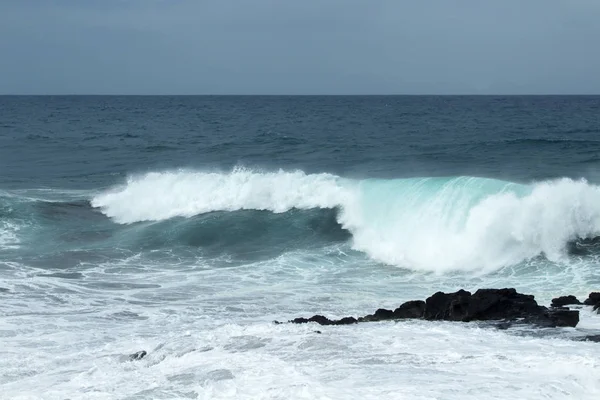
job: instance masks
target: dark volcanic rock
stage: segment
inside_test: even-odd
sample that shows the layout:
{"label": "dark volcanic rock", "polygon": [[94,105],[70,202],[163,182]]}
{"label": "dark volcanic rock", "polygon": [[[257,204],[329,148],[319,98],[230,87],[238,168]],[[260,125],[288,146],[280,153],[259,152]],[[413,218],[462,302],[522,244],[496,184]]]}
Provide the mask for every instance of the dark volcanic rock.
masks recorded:
{"label": "dark volcanic rock", "polygon": [[584,302],[583,304],[593,306],[593,310],[599,310],[600,308],[600,292],[592,292]]}
{"label": "dark volcanic rock", "polygon": [[359,318],[358,321],[362,322],[379,321],[388,320],[422,318],[425,310],[425,301],[411,301],[404,303],[399,307],[394,310],[382,309],[378,309],[374,314]]}
{"label": "dark volcanic rock", "polygon": [[310,318],[297,318],[288,322],[299,324],[311,322],[315,322],[321,325],[344,325],[353,324],[357,322],[356,318],[352,317],[346,317],[339,320],[332,320],[320,315],[316,315]]}
{"label": "dark volcanic rock", "polygon": [[566,309],[549,309],[538,305],[533,296],[521,294],[514,289],[479,289],[472,295],[468,292],[463,290],[453,293],[447,293],[438,292],[426,300],[425,318],[429,320],[470,321],[507,320],[520,320],[525,323],[530,323],[549,327],[570,326],[576,326],[579,321],[579,312]]}
{"label": "dark volcanic rock", "polygon": [[352,317],[346,317],[339,320],[333,321],[334,323],[334,325],[344,325],[353,324],[358,322],[356,318]]}
{"label": "dark volcanic rock", "polygon": [[446,294],[442,292],[438,292],[426,299],[424,318],[430,320],[440,320],[461,321],[466,317],[470,299],[471,297],[471,293],[460,289],[458,292]]}
{"label": "dark volcanic rock", "polygon": [[550,327],[575,327],[579,322],[579,311],[575,310],[563,309],[550,309],[544,313],[542,318],[534,318],[530,321],[539,325]]}
{"label": "dark volcanic rock", "polygon": [[[513,288],[503,289],[479,289],[473,294],[463,289],[453,293],[437,292],[425,301],[410,301],[403,304],[395,310],[379,309],[373,314],[358,318],[348,317],[338,320],[332,320],[320,315],[316,315],[308,319],[304,318],[297,318],[289,322],[296,323],[314,322],[324,325],[342,325],[363,322],[393,320],[415,318],[430,320],[463,321],[502,321],[501,327],[505,329],[513,323],[525,323],[548,327],[575,327],[579,321],[579,311],[566,308],[548,308],[538,305],[533,296],[519,293]],[[572,301],[571,296],[567,296],[568,301]]]}
{"label": "dark volcanic rock", "polygon": [[597,342],[600,342],[600,335],[590,335],[585,337],[582,339],[585,341]]}
{"label": "dark volcanic rock", "polygon": [[597,304],[600,303],[600,292],[591,292],[588,297],[584,302],[583,304],[588,305],[592,305],[592,306]]}
{"label": "dark volcanic rock", "polygon": [[552,299],[551,307],[562,307],[568,305],[580,305],[582,304],[576,297],[572,295],[567,295],[569,296],[563,296],[556,298]]}
{"label": "dark volcanic rock", "polygon": [[296,318],[290,322],[298,324],[311,322],[315,322],[321,325],[332,325],[333,323],[334,322],[325,317],[320,315],[316,315],[312,317],[307,319],[308,318]]}
{"label": "dark volcanic rock", "polygon": [[410,301],[403,304],[401,306],[394,310],[394,318],[398,319],[415,318],[423,318],[425,312],[426,302],[419,300],[414,301]]}
{"label": "dark volcanic rock", "polygon": [[437,292],[426,300],[424,318],[430,320],[469,321],[476,320],[494,320],[524,318],[534,314],[539,314],[541,310],[533,296],[517,293],[515,289],[480,289],[472,295],[469,291],[460,290],[454,293],[447,293]]}
{"label": "dark volcanic rock", "polygon": [[471,298],[470,306],[468,310],[469,315],[466,320],[493,320],[523,318],[539,313],[542,311],[532,295],[526,295],[518,293],[515,289],[478,289]]}
{"label": "dark volcanic rock", "polygon": [[378,321],[389,320],[393,319],[394,313],[392,310],[384,309],[378,309],[374,314],[365,316],[358,319],[359,322],[369,322]]}
{"label": "dark volcanic rock", "polygon": [[131,361],[135,361],[143,359],[147,354],[147,352],[143,350],[141,351],[139,351],[128,356]]}

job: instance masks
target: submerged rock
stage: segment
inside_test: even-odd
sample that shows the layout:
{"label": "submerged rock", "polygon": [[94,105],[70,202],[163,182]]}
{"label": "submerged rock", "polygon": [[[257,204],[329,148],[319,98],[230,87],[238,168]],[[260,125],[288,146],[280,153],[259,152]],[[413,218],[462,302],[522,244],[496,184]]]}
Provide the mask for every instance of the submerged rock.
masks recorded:
{"label": "submerged rock", "polygon": [[579,321],[579,311],[566,308],[549,308],[538,305],[533,296],[519,293],[512,287],[502,289],[479,289],[473,294],[463,289],[453,293],[438,292],[423,301],[410,301],[403,304],[395,310],[379,309],[373,314],[358,318],[348,317],[337,320],[332,320],[320,315],[316,315],[310,318],[297,318],[289,322],[296,323],[314,322],[324,325],[342,325],[363,322],[408,319],[416,319],[458,321],[466,322],[473,321],[511,321],[515,323],[525,323],[548,327],[575,327]]}
{"label": "submerged rock", "polygon": [[589,335],[585,337],[584,336],[583,341],[600,342],[600,335]]}
{"label": "submerged rock", "polygon": [[580,305],[582,304],[576,297],[572,295],[567,295],[569,296],[563,296],[552,299],[551,307],[562,307],[568,305]]}
{"label": "submerged rock", "polygon": [[143,359],[147,354],[147,352],[143,350],[141,351],[139,351],[128,356],[131,361],[135,361]]}

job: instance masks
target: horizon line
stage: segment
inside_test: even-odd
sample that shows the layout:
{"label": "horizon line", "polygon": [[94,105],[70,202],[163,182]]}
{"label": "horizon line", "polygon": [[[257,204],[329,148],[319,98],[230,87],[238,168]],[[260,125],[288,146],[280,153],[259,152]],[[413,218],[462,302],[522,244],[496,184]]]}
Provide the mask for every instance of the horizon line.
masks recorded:
{"label": "horizon line", "polygon": [[530,96],[530,97],[537,96],[600,96],[600,93],[504,93],[491,93],[487,94],[477,93],[458,93],[454,94],[444,93],[440,94],[432,93],[409,93],[387,94],[378,94],[374,93],[368,94],[175,94],[129,94],[109,93],[105,94],[91,93],[48,93],[44,94],[18,93],[0,93],[0,97],[50,97],[54,96],[67,97],[85,96],[94,97],[108,96],[155,97],[250,97],[386,97],[397,97],[404,96],[408,97],[431,96],[441,97],[446,96],[450,97],[469,96],[474,97],[478,96],[483,97],[496,97],[500,96],[507,97]]}

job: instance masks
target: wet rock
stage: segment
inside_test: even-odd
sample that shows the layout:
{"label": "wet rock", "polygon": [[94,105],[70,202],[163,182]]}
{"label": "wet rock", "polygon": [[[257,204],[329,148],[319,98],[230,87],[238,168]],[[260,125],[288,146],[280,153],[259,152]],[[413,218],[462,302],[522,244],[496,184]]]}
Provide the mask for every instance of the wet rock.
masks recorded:
{"label": "wet rock", "polygon": [[467,316],[471,293],[462,289],[457,292],[447,294],[442,292],[438,292],[426,299],[424,318],[428,320],[443,320],[458,321],[465,320],[466,316]]}
{"label": "wet rock", "polygon": [[600,237],[595,237],[591,238],[581,238],[571,242],[567,243],[567,250],[569,254],[574,255],[589,255],[597,253],[598,249],[600,246]]}
{"label": "wet rock", "polygon": [[595,310],[595,311],[600,309],[600,292],[592,292],[584,302],[583,304],[586,305],[593,306],[593,310]]}
{"label": "wet rock", "polygon": [[392,310],[384,309],[377,309],[374,314],[369,315],[362,317],[358,318],[359,322],[371,322],[378,321],[389,320],[393,319],[394,312]]}
{"label": "wet rock", "polygon": [[409,301],[404,303],[399,307],[394,310],[394,319],[418,318],[422,318],[424,316],[426,305],[425,301],[419,300],[414,301]]}
{"label": "wet rock", "polygon": [[405,319],[422,318],[425,311],[425,301],[411,301],[404,303],[399,307],[394,310],[382,309],[378,309],[374,314],[365,316],[358,319],[359,322],[366,322],[390,320]]}
{"label": "wet rock", "polygon": [[315,316],[308,318],[296,318],[289,322],[300,324],[311,322],[315,322],[321,325],[333,325],[333,321],[323,316],[319,315],[315,315]]}
{"label": "wet rock", "polygon": [[347,317],[340,319],[341,320],[334,321],[334,325],[343,325],[354,324],[358,322],[356,318],[352,317]]}
{"label": "wet rock", "polygon": [[567,305],[580,305],[582,304],[576,297],[572,295],[567,295],[569,296],[563,296],[552,299],[551,306],[554,307],[563,307]]}
{"label": "wet rock", "polygon": [[588,297],[584,302],[583,304],[586,305],[595,305],[599,303],[600,303],[600,292],[591,292]]}
{"label": "wet rock", "polygon": [[467,320],[495,320],[523,318],[542,312],[544,308],[539,306],[532,295],[519,294],[515,289],[480,289],[472,296],[468,311]]}
{"label": "wet rock", "polygon": [[143,350],[141,351],[139,351],[128,356],[131,361],[137,361],[143,359],[147,354],[147,352]]}
{"label": "wet rock", "polygon": [[506,330],[512,327],[513,324],[509,322],[502,322],[494,326],[500,330]]}
{"label": "wet rock", "polygon": [[563,309],[551,309],[544,312],[541,318],[533,318],[531,322],[541,326],[554,327],[575,327],[579,322],[579,311],[575,310]]}
{"label": "wet rock", "polygon": [[600,342],[600,335],[589,335],[585,337],[584,336],[583,341]]}
{"label": "wet rock", "polygon": [[[297,318],[289,322],[296,323],[302,323],[315,322],[322,325],[342,325],[366,322],[405,319],[415,319],[458,321],[466,322],[473,321],[502,321],[498,328],[507,329],[511,324],[520,323],[531,324],[546,327],[575,327],[579,321],[579,311],[560,307],[549,308],[538,305],[533,296],[519,293],[512,287],[502,289],[479,289],[473,294],[468,291],[462,290],[452,293],[437,292],[425,301],[410,301],[403,304],[395,310],[379,309],[372,314],[357,318],[348,317],[337,320],[331,320],[321,315],[316,315],[310,318]],[[555,302],[556,305],[564,301],[573,302],[572,296],[566,296],[566,299]]]}
{"label": "wet rock", "polygon": [[520,322],[550,327],[576,326],[579,321],[579,312],[575,310],[561,309],[550,309],[538,305],[533,296],[519,293],[514,288],[506,288],[502,289],[479,289],[473,295],[469,292],[463,290],[453,293],[447,293],[438,292],[426,300],[425,319],[432,320],[467,321],[484,321],[499,320],[512,321],[519,320]]}
{"label": "wet rock", "polygon": [[346,325],[353,324],[358,322],[356,318],[352,317],[346,317],[339,320],[331,320],[323,316],[319,315],[314,316],[309,318],[296,318],[290,321],[291,323],[302,324],[302,323],[315,322],[321,325]]}

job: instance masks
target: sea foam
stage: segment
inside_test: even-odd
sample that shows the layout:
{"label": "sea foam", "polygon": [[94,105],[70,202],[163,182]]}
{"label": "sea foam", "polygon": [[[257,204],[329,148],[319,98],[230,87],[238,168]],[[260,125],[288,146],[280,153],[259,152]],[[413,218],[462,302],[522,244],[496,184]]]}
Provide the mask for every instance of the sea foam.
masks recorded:
{"label": "sea foam", "polygon": [[410,269],[438,272],[465,270],[487,272],[539,256],[544,256],[552,261],[561,261],[567,258],[566,246],[569,241],[600,235],[600,188],[583,180],[560,179],[526,185],[492,179],[471,177],[351,180],[330,174],[307,174],[301,171],[262,172],[239,168],[229,172],[167,171],[129,177],[125,184],[95,196],[90,203],[116,222],[124,224],[146,221],[158,221],[176,217],[188,217],[213,211],[264,210],[280,213],[293,209],[338,208],[338,222],[352,234],[353,249],[364,252],[377,261]]}

